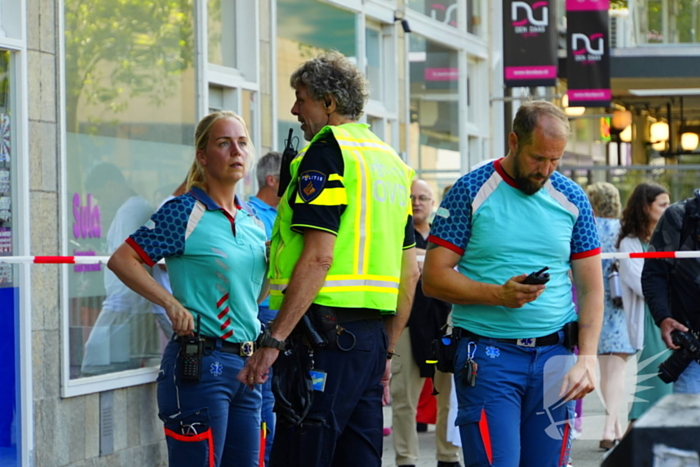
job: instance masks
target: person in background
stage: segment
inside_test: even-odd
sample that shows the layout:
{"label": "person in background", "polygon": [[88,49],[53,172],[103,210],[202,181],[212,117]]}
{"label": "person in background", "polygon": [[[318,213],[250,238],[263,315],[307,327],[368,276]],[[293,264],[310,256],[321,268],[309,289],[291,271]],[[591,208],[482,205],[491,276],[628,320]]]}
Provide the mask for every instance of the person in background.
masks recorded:
{"label": "person in background", "polygon": [[[671,332],[676,331],[685,332],[692,331],[696,333],[700,330],[700,259],[696,258],[672,259],[646,259],[642,276],[643,290],[655,322],[660,328],[662,338],[667,347],[676,351],[680,348],[672,339]],[[700,189],[696,189],[692,197],[673,204],[663,214],[651,239],[649,251],[700,251]],[[700,394],[700,363],[691,360],[681,372],[673,386],[674,393],[693,394]]]}
{"label": "person in background", "polygon": [[[635,350],[630,344],[624,310],[613,303],[608,276],[614,260],[607,259],[602,261],[604,290],[605,296],[603,324],[598,346],[601,394],[606,407],[606,415],[602,438],[599,445],[601,449],[610,449],[619,441],[624,433],[620,418],[621,405],[625,394],[625,365],[629,355],[634,354]],[[601,244],[602,252],[617,252],[616,245],[620,230],[621,201],[618,189],[610,183],[599,182],[588,186],[586,192],[591,203],[596,219],[596,225]]]}
{"label": "person in background", "polygon": [[[672,385],[667,385],[657,377],[658,367],[670,354],[667,350],[646,303],[642,288],[641,279],[644,259],[620,259],[620,278],[623,306],[627,321],[630,343],[637,350],[641,350],[637,361],[645,363],[645,367],[637,370],[637,387],[647,387],[635,394],[635,400],[629,413],[630,422],[636,420],[657,401],[666,395],[672,393]],[[667,189],[655,183],[645,182],[636,186],[628,200],[622,216],[621,227],[617,242],[619,251],[627,253],[646,252],[653,231],[670,202]]]}
{"label": "person in background", "polygon": [[[452,305],[440,300],[427,297],[423,294],[421,280],[416,287],[410,318],[397,343],[395,360],[392,364],[392,375],[391,382],[393,443],[398,467],[415,467],[418,460],[418,440],[416,430],[416,415],[419,398],[427,378],[432,378],[437,391],[436,454],[438,467],[459,467],[459,448],[446,440],[447,420],[450,407],[450,393],[452,389],[452,374],[438,372],[433,365],[425,362],[432,359],[432,341],[441,337]],[[416,243],[416,252],[418,257],[424,256],[430,229],[429,221],[435,201],[433,192],[429,184],[423,180],[413,180],[411,188],[411,195]],[[418,261],[421,270],[423,261]]]}
{"label": "person in background", "polygon": [[[85,376],[89,376],[143,367],[146,363],[147,355],[157,355],[155,344],[157,340],[157,332],[153,322],[152,308],[150,303],[125,285],[110,270],[104,269],[104,285],[106,297],[86,343],[80,372]],[[86,177],[85,190],[97,199],[103,225],[109,225],[106,238],[107,246],[107,253],[111,255],[133,231],[146,222],[153,212],[153,207],[131,187],[118,167],[110,163],[102,162],[94,167]]]}
{"label": "person in background", "polygon": [[[534,101],[522,105],[517,112],[508,141],[509,152],[504,158],[482,165],[459,179],[447,194],[433,220],[423,274],[424,294],[453,303],[453,338],[458,338],[454,363],[459,409],[456,423],[460,428],[465,464],[470,466],[565,465],[569,458],[575,401],[595,389],[596,351],[603,313],[603,290],[599,242],[591,207],[582,188],[555,170],[570,136],[568,119],[561,109],[548,102]],[[548,283],[525,283],[528,273],[549,267]],[[579,314],[577,318],[571,292],[570,269],[579,295]],[[579,359],[572,354],[573,340],[578,335]]]}
{"label": "person in background", "polygon": [[[266,256],[264,227],[235,195],[236,187],[254,161],[254,150],[243,118],[230,111],[217,111],[203,118],[195,129],[196,154],[187,178],[188,192],[166,203],[111,256],[108,266],[122,281],[139,294],[165,309],[176,334],[166,346],[157,380],[157,395],[160,419],[164,422],[170,467],[189,467],[198,465],[233,467],[257,466],[259,458],[261,393],[259,387],[238,382],[237,375],[254,351],[261,329],[257,314],[257,304],[265,295]],[[153,265],[165,257],[173,292],[169,293],[146,273],[143,264]],[[197,366],[183,364],[185,352],[201,363]],[[202,340],[189,340],[195,331]]]}
{"label": "person in background", "polygon": [[[253,212],[264,223],[267,240],[271,238],[272,230],[277,213],[277,208],[280,198],[278,194],[280,179],[281,154],[277,152],[269,152],[259,160],[256,166],[256,176],[259,188],[257,194],[250,197],[248,202]],[[275,416],[273,409],[275,401],[271,386],[272,380],[272,368],[266,382],[262,384],[262,393],[263,401],[261,417],[268,431],[265,446],[265,465],[269,464],[270,455],[275,431]],[[258,318],[265,326],[276,317],[276,310],[269,310],[269,296],[259,305]]]}

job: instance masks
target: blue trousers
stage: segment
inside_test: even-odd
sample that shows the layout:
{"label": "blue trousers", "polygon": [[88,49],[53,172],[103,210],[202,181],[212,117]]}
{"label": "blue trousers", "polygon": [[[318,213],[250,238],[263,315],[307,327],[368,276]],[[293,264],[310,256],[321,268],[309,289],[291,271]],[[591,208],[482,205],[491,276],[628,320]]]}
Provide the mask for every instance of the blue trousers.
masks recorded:
{"label": "blue trousers", "polygon": [[[465,467],[560,467],[568,464],[571,441],[571,430],[574,417],[574,402],[562,403],[558,395],[564,376],[574,363],[574,355],[562,346],[564,332],[560,332],[560,344],[540,347],[521,347],[514,344],[500,343],[493,339],[460,339],[455,360],[455,385],[458,398],[458,412],[456,424],[460,429]],[[467,355],[472,352],[478,367],[475,387],[469,384],[466,369]]]}
{"label": "blue trousers", "polygon": [[165,349],[157,382],[157,396],[160,419],[164,422],[170,467],[243,467],[258,466],[259,457],[261,395],[259,386],[252,391],[235,379],[245,363],[245,357],[220,351],[221,341],[217,340],[215,349],[205,352],[200,381],[194,382],[180,381],[179,355],[182,344],[171,340]]}
{"label": "blue trousers", "polygon": [[[278,423],[272,453],[271,466],[280,467],[381,467],[383,417],[381,400],[383,391],[381,379],[386,366],[387,340],[383,322],[377,319],[342,324],[356,338],[353,350],[325,349],[314,353],[315,370],[327,372],[324,392],[315,391],[311,410],[300,427],[290,427]],[[350,334],[342,334],[341,345],[347,349],[351,343]]]}
{"label": "blue trousers", "polygon": [[700,394],[700,364],[693,360],[688,367],[681,373],[678,379],[674,384],[673,391],[674,393],[693,394]]}
{"label": "blue trousers", "polygon": [[[262,421],[266,423],[268,431],[265,447],[265,465],[269,465],[269,463],[275,432],[276,417],[273,411],[275,399],[271,388],[273,372],[272,368],[270,368],[268,380],[261,386],[262,396],[262,411],[261,413]],[[268,306],[259,305],[258,319],[265,325],[277,316],[278,310],[270,310]]]}

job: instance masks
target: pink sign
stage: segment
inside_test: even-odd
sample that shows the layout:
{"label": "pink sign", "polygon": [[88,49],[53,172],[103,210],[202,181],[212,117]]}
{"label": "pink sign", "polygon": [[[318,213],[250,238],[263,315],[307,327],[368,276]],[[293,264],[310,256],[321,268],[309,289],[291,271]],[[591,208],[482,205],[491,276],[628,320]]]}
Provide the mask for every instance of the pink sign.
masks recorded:
{"label": "pink sign", "polygon": [[578,101],[594,101],[611,100],[611,89],[596,89],[574,90],[568,90],[569,101],[570,103]]}
{"label": "pink sign", "polygon": [[505,71],[506,79],[512,80],[525,79],[539,79],[556,78],[557,74],[557,70],[556,66],[513,66],[511,67],[506,67]]}
{"label": "pink sign", "polygon": [[2,227],[4,228],[0,228],[0,254],[12,254],[12,234],[11,229],[7,227]]}
{"label": "pink sign", "polygon": [[424,75],[425,81],[454,81],[458,80],[459,76],[459,72],[457,68],[426,68]]}
{"label": "pink sign", "polygon": [[610,4],[609,0],[566,0],[566,11],[587,11],[608,10]]}
{"label": "pink sign", "polygon": [[101,219],[99,207],[93,204],[93,199],[91,194],[87,194],[86,205],[82,205],[80,194],[75,193],[73,197],[73,213],[74,217],[73,232],[75,238],[101,238]]}

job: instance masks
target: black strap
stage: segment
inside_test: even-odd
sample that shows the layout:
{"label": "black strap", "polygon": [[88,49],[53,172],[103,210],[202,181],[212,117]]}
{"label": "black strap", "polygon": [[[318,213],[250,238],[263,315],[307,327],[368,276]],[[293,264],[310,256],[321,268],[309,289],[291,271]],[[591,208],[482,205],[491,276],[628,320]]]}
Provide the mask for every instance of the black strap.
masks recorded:
{"label": "black strap", "polygon": [[278,195],[280,198],[284,196],[285,191],[291,182],[291,171],[290,167],[293,160],[297,155],[297,151],[295,147],[295,143],[298,143],[298,138],[293,136],[293,129],[290,128],[288,137],[285,141],[286,144],[282,154],[282,158],[280,172],[280,180],[278,188]]}
{"label": "black strap", "polygon": [[698,250],[698,236],[696,231],[698,224],[698,205],[700,202],[700,193],[696,197],[691,199],[686,202],[685,211],[680,232],[680,240],[678,250],[681,251],[685,242],[692,233],[693,236],[693,245],[694,249]]}

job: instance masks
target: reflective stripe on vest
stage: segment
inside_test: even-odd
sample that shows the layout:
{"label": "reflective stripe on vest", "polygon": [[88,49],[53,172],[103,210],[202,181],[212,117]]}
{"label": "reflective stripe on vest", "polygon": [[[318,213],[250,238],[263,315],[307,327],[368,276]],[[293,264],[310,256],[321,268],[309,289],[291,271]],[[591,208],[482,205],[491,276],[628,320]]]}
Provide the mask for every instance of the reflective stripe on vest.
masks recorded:
{"label": "reflective stripe on vest", "polygon": [[[328,179],[342,181],[345,188],[327,188],[308,204],[335,206],[344,205],[345,209],[335,243],[333,263],[314,303],[330,306],[375,308],[387,313],[395,313],[398,296],[405,222],[411,210],[409,195],[413,172],[390,147],[377,138],[362,124],[346,124],[332,127],[324,127],[310,144],[332,133],[340,148],[345,167],[344,175],[331,174]],[[293,213],[291,203],[302,202],[297,193],[299,170],[307,145],[291,163],[292,182],[280,203],[277,220],[273,232],[270,279],[271,289],[270,308],[279,308],[286,287],[303,249],[303,235],[291,229]],[[303,224],[294,228],[304,229]]]}

